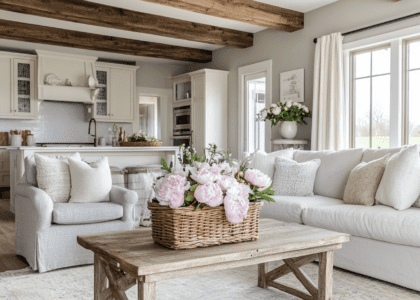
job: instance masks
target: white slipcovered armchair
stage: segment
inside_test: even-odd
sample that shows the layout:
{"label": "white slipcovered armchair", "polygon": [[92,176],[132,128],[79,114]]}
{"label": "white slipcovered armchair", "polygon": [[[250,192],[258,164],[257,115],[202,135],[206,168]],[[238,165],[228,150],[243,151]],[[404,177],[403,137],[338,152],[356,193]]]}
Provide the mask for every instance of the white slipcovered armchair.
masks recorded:
{"label": "white slipcovered armchair", "polygon": [[134,228],[134,207],[138,200],[137,193],[121,187],[113,186],[110,195],[110,202],[92,203],[54,203],[47,193],[33,185],[33,178],[36,178],[35,167],[27,165],[25,160],[26,169],[25,174],[19,182],[15,190],[15,220],[16,224],[15,237],[15,248],[16,254],[24,256],[33,270],[39,270],[40,273],[55,269],[93,263],[93,252],[86,250],[77,244],[77,236],[116,231],[130,230]]}

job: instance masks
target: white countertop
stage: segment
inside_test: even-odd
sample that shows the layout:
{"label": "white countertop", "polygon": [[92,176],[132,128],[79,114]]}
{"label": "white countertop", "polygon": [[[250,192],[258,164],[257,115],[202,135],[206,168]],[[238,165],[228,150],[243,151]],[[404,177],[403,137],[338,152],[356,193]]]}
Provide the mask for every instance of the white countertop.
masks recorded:
{"label": "white countertop", "polygon": [[95,147],[91,146],[75,147],[36,147],[23,146],[19,147],[4,147],[11,151],[19,150],[20,151],[28,151],[51,152],[67,152],[71,151],[80,152],[92,151],[103,152],[116,152],[114,151],[123,152],[137,152],[141,151],[146,152],[158,152],[175,151],[179,150],[179,147],[173,146],[149,147],[113,147],[109,146]]}

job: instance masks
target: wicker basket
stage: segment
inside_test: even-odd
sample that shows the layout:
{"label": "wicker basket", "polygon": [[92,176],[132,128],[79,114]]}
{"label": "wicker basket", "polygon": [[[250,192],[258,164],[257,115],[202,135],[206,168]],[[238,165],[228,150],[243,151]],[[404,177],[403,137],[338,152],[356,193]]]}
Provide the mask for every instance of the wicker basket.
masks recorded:
{"label": "wicker basket", "polygon": [[152,215],[152,235],[155,242],[171,249],[188,249],[200,247],[205,247],[227,243],[233,243],[256,240],[258,237],[258,226],[260,209],[263,205],[262,201],[250,203],[247,217],[242,223],[232,224],[227,220],[223,206],[215,207],[211,207],[207,206],[196,211],[194,206],[173,209],[167,206],[161,206],[159,203],[155,202],[149,202],[148,206]]}
{"label": "wicker basket", "polygon": [[160,141],[153,142],[153,141],[138,141],[134,142],[120,142],[120,146],[125,147],[158,147],[162,146],[162,142]]}

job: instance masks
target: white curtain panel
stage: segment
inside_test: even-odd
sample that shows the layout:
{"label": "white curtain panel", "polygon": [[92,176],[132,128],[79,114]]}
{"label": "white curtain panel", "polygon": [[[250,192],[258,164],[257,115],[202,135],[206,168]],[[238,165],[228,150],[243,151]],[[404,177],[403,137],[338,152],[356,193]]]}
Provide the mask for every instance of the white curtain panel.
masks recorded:
{"label": "white curtain panel", "polygon": [[348,144],[347,123],[347,107],[344,92],[344,67],[342,43],[343,38],[340,32],[318,38],[315,54],[313,101],[312,136],[311,145],[311,150],[338,150],[347,148]]}

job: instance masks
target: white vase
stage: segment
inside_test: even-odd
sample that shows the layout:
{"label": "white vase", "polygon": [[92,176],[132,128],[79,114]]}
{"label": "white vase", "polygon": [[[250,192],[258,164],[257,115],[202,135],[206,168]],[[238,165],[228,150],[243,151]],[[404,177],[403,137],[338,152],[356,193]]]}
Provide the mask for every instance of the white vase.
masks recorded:
{"label": "white vase", "polygon": [[280,127],[280,133],[284,140],[285,139],[294,139],[297,133],[297,122],[295,121],[282,121]]}

